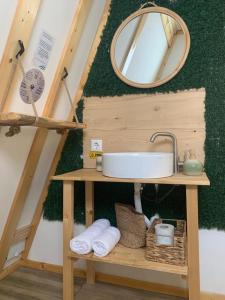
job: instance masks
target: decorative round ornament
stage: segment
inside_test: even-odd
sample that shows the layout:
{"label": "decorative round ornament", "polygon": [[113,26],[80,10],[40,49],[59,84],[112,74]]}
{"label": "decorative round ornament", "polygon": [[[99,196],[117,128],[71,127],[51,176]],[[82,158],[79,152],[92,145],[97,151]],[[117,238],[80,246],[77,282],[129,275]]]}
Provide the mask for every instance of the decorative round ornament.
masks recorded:
{"label": "decorative round ornament", "polygon": [[33,68],[26,72],[20,86],[20,95],[23,101],[28,104],[31,104],[32,100],[30,99],[32,96],[33,101],[35,102],[40,99],[41,96],[44,90],[45,82],[43,74],[39,69]]}

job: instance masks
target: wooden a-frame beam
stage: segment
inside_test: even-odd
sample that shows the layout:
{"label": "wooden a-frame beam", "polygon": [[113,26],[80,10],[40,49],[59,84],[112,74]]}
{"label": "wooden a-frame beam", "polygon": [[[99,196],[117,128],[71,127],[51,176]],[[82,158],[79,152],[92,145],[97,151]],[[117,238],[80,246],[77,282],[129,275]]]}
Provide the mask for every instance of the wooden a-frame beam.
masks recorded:
{"label": "wooden a-frame beam", "polygon": [[[7,258],[8,252],[13,241],[14,232],[15,232],[29,191],[35,171],[45,143],[48,132],[45,128],[39,128],[36,133],[24,168],[24,169],[17,188],[3,232],[0,244],[0,270],[2,269]],[[61,79],[64,67],[69,67],[80,39],[81,33],[90,9],[92,1],[83,0],[79,0],[67,38],[58,65],[47,99],[44,110],[43,116],[50,117],[57,99],[56,95],[61,82]]]}
{"label": "wooden a-frame beam", "polygon": [[15,14],[8,37],[2,58],[0,64],[0,111],[7,110],[8,106],[7,102],[9,97],[8,92],[12,90],[18,76],[16,69],[11,59],[15,59],[15,56],[18,50],[18,40],[22,40],[26,50],[29,43],[33,28],[41,2],[41,0],[18,0],[18,2]]}
{"label": "wooden a-frame beam", "polygon": [[[43,206],[47,196],[48,192],[48,188],[52,177],[55,173],[66,139],[68,134],[64,133],[61,138],[59,143],[54,157],[49,170],[47,178],[40,197],[34,214],[33,219],[31,224],[32,228],[31,232],[26,241],[25,248],[22,255],[22,260],[26,260],[28,256],[41,218],[43,211]],[[75,104],[79,101],[81,97],[83,92],[83,88],[88,78],[88,75],[96,54],[97,53],[97,49],[100,43],[102,33],[107,21],[109,13],[110,8],[111,0],[107,0],[105,5],[101,19],[99,23],[95,38],[92,44],[87,61],[80,80],[78,88],[73,100],[74,104]],[[72,120],[74,114],[70,113],[68,120]]]}

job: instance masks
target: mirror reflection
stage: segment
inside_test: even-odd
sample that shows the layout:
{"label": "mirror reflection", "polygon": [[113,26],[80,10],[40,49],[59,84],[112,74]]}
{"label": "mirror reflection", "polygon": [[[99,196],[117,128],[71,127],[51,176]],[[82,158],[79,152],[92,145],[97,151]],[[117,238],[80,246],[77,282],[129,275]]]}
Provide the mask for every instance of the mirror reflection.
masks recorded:
{"label": "mirror reflection", "polygon": [[179,23],[173,18],[167,14],[154,12],[148,12],[132,19],[120,32],[115,43],[114,56],[112,59],[117,72],[121,73],[127,80],[140,84],[150,84],[165,79],[178,69],[186,51],[187,46],[185,33]]}

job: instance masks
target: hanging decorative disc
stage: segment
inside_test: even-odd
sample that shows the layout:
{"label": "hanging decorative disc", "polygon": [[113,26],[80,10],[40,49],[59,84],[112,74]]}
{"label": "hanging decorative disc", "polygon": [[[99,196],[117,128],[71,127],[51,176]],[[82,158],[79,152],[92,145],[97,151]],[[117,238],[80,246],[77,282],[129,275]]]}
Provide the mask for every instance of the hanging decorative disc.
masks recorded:
{"label": "hanging decorative disc", "polygon": [[34,102],[35,102],[40,99],[44,89],[45,83],[44,77],[42,72],[38,69],[33,68],[26,72],[20,86],[20,95],[22,99],[25,103],[31,104],[31,98],[30,100],[31,96]]}

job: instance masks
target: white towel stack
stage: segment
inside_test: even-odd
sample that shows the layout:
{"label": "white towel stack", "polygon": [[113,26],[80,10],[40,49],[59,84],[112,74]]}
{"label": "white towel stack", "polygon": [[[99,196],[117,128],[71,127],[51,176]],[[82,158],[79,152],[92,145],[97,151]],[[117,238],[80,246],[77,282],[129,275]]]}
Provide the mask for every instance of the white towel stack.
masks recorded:
{"label": "white towel stack", "polygon": [[92,250],[92,241],[96,238],[100,236],[106,229],[110,227],[110,222],[106,219],[100,219],[96,221],[83,232],[74,238],[70,241],[70,247],[72,251],[78,254],[87,254],[91,252]]}
{"label": "white towel stack", "polygon": [[103,257],[109,254],[109,253],[116,245],[119,241],[121,236],[120,231],[115,227],[111,227],[108,227],[101,235],[94,239],[92,243],[92,247],[96,256]]}

